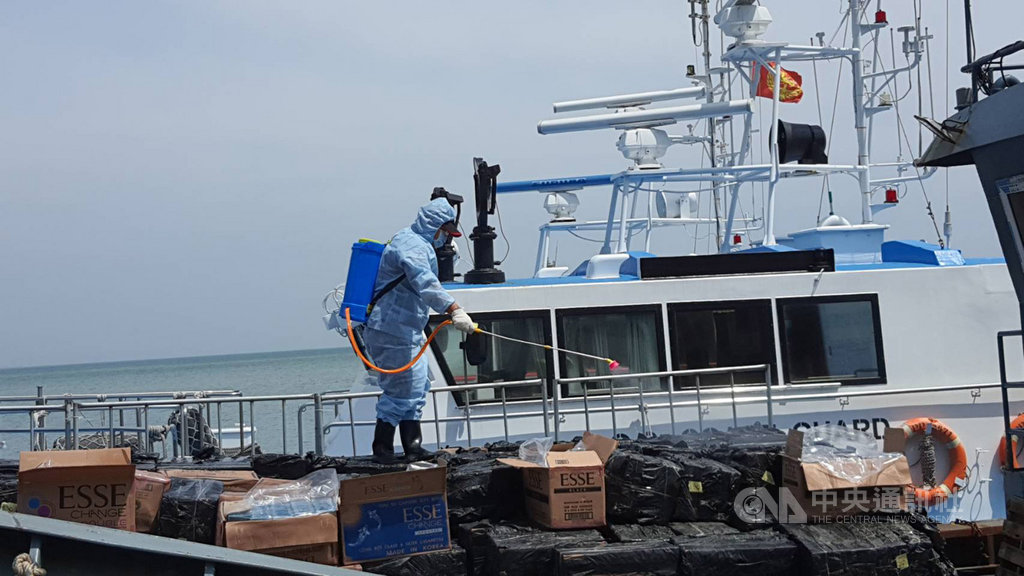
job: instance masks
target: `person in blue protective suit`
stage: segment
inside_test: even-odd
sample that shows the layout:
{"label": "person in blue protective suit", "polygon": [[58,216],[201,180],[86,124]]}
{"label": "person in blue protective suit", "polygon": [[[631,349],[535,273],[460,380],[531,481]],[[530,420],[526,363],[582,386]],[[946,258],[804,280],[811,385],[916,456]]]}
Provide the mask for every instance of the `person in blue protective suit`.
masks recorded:
{"label": "person in blue protective suit", "polygon": [[[408,364],[426,343],[424,332],[431,309],[450,314],[455,328],[466,333],[473,333],[476,327],[471,318],[442,286],[437,277],[438,267],[435,248],[442,246],[450,236],[459,236],[455,210],[446,198],[437,198],[421,208],[414,224],[397,232],[383,252],[376,280],[378,299],[365,325],[363,336],[367,351],[378,366],[393,368]],[[376,406],[377,420],[372,449],[375,461],[394,462],[394,436],[397,427],[406,458],[421,457],[427,453],[423,448],[420,421],[429,388],[428,362],[425,355],[408,370],[395,374],[378,373],[378,383],[383,392]]]}

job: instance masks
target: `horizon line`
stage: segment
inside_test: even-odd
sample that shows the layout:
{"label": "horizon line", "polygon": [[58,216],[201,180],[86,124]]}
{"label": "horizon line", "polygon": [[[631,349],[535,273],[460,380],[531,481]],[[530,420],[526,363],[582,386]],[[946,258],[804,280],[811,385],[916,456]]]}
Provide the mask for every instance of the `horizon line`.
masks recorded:
{"label": "horizon line", "polygon": [[305,352],[320,352],[337,349],[337,347],[324,347],[322,348],[313,348],[286,350],[273,350],[250,352],[241,352],[197,355],[131,359],[123,360],[110,360],[86,362],[76,362],[40,365],[8,366],[0,366],[0,372],[16,370],[27,370],[49,368],[66,368],[118,364],[144,363],[151,362],[212,358],[221,358],[235,356],[251,356],[269,354],[283,354]]}

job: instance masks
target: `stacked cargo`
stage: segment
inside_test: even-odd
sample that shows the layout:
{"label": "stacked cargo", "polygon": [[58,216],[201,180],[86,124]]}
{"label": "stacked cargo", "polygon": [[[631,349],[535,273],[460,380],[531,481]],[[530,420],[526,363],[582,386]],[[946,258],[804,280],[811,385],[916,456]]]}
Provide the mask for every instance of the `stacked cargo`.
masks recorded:
{"label": "stacked cargo", "polygon": [[[68,519],[108,518],[104,523],[138,531],[332,565],[359,566],[368,573],[395,575],[435,573],[477,575],[747,574],[913,574],[943,576],[952,572],[929,520],[903,512],[904,502],[897,498],[895,514],[874,509],[829,511],[828,515],[780,519],[774,510],[750,515],[743,496],[753,494],[771,503],[782,487],[813,497],[818,469],[842,469],[841,462],[822,458],[818,447],[802,452],[808,444],[800,435],[754,426],[723,432],[716,431],[618,441],[590,434],[574,443],[545,445],[542,453],[520,452],[518,443],[498,443],[482,448],[442,450],[426,462],[380,465],[370,459],[262,454],[249,461],[223,462],[215,468],[137,470],[124,451],[28,453],[20,468],[21,491],[16,495],[24,513],[55,515],[58,496],[48,496],[47,477],[74,468],[80,481],[112,485],[114,508]],[[889,455],[879,460],[877,474],[836,484],[881,487],[901,480],[906,461]],[[0,497],[10,499],[6,482]]]}

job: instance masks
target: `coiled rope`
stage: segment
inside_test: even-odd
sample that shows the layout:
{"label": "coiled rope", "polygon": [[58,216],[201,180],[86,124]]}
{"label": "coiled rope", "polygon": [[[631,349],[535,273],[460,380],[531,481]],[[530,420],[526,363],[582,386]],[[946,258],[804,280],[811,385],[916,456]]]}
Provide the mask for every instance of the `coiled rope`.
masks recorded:
{"label": "coiled rope", "polygon": [[923,483],[929,487],[933,487],[937,484],[935,476],[936,457],[934,441],[931,435],[926,433],[923,438],[921,444],[921,466]]}
{"label": "coiled rope", "polygon": [[23,553],[16,556],[12,564],[12,569],[15,576],[45,576],[48,572],[33,561],[28,553]]}

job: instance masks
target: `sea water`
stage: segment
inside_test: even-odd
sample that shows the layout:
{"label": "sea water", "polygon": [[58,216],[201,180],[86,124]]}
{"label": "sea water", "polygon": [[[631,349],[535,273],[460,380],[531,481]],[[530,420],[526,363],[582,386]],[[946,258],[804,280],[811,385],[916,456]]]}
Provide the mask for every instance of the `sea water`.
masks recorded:
{"label": "sea water", "polygon": [[[142,392],[211,391],[236,390],[247,396],[346,391],[364,372],[355,356],[347,347],[330,349],[262,353],[7,369],[0,370],[0,405],[30,405],[32,401],[5,401],[3,397],[36,395],[38,385],[48,397],[66,394],[106,394],[112,397]],[[255,404],[257,444],[267,451],[299,452],[298,427],[299,409],[304,401],[289,401],[282,416],[281,402]],[[29,428],[26,414],[8,415],[0,414],[0,458],[16,458],[18,451],[28,447],[27,434],[15,434],[4,430]],[[90,411],[82,414],[78,426],[103,428],[109,425],[107,411]],[[235,427],[239,420],[237,402],[222,406],[221,428]],[[304,450],[313,450],[313,411],[307,408],[303,416]],[[166,424],[171,409],[152,410],[147,418],[149,426]],[[45,427],[64,429],[63,414],[55,411],[46,420]],[[135,410],[124,412],[125,425],[135,425]],[[63,433],[47,433],[45,442],[50,445]],[[245,423],[249,425],[249,405],[243,404]],[[325,415],[325,422],[334,419],[334,406]],[[211,412],[211,426],[217,428],[215,407]]]}

